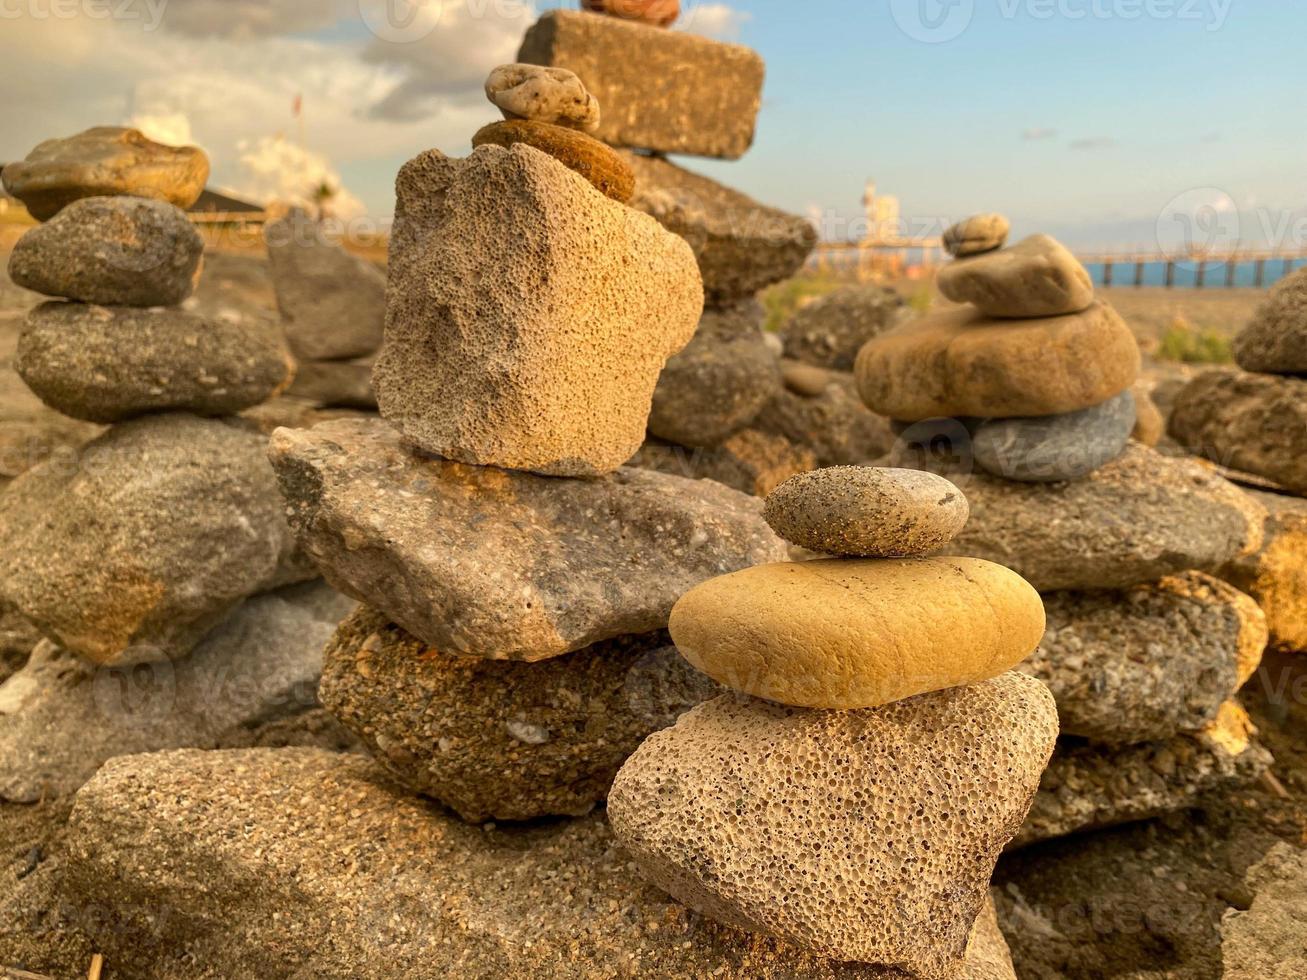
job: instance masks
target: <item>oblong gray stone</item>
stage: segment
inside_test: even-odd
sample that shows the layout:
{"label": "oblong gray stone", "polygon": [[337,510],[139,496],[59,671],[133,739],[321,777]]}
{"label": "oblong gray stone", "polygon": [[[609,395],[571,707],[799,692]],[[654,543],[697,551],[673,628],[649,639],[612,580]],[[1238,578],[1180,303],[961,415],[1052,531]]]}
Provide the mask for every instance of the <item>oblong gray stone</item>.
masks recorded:
{"label": "oblong gray stone", "polygon": [[1034,418],[1015,418],[991,420],[980,425],[972,438],[975,463],[992,475],[1021,482],[1055,482],[1080,479],[1119,456],[1124,450],[1136,423],[1136,405],[1133,392],[1128,390],[1103,403],[1077,412]]}

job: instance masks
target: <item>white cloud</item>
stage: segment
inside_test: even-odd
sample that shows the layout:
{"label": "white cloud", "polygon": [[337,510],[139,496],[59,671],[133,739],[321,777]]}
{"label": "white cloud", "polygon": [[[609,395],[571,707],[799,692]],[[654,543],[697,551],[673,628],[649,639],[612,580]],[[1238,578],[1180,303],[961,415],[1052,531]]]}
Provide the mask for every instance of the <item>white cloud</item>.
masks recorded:
{"label": "white cloud", "polygon": [[1049,140],[1057,137],[1058,133],[1056,129],[1045,127],[1031,127],[1022,132],[1022,138],[1027,141],[1038,141]]}
{"label": "white cloud", "polygon": [[336,23],[344,11],[342,0],[167,0],[161,22],[165,29],[200,38],[227,38],[240,40],[319,29]]}
{"label": "white cloud", "polygon": [[264,204],[276,201],[307,206],[312,205],[313,190],[325,183],[335,191],[329,203],[331,214],[343,219],[354,218],[364,213],[365,209],[361,201],[345,188],[339,172],[321,155],[305,149],[283,137],[277,136],[242,142],[237,146],[239,164],[234,182],[224,185],[223,189],[233,195]]}
{"label": "white cloud", "polygon": [[682,15],[676,26],[678,29],[720,40],[733,41],[738,39],[743,25],[753,18],[749,12],[737,10],[727,4],[714,2],[698,3],[691,0],[683,8]]}
{"label": "white cloud", "polygon": [[156,114],[136,113],[128,120],[128,124],[139,130],[147,137],[158,142],[175,146],[192,145],[194,141],[189,120],[184,112],[167,112]]}

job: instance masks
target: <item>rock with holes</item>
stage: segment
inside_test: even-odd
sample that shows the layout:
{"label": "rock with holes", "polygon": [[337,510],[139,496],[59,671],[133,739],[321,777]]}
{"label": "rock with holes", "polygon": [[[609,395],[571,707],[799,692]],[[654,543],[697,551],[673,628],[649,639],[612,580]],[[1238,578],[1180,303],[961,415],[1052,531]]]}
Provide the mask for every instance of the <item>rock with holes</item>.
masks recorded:
{"label": "rock with holes", "polygon": [[994,419],[980,423],[971,439],[975,462],[986,472],[997,477],[1024,482],[1055,482],[1080,479],[1119,456],[1129,440],[1136,424],[1136,406],[1133,392],[1128,390],[1100,404],[1076,412],[1035,418]]}
{"label": "rock with holes", "polygon": [[685,593],[672,610],[669,628],[676,645],[690,663],[733,690],[789,705],[838,709],[873,707],[919,694],[983,680],[1006,671],[1033,652],[1045,630],[1045,618],[1039,595],[1015,573],[989,562],[966,559],[828,560],[763,565],[713,579]]}
{"label": "rock with holes", "polygon": [[852,371],[859,351],[871,339],[900,324],[909,311],[901,295],[893,289],[884,286],[860,284],[838,289],[801,307],[780,331],[786,356],[810,365],[847,372]]}
{"label": "rock with holes", "polygon": [[665,631],[611,639],[542,663],[530,664],[462,657],[430,648],[368,607],[361,607],[338,631],[326,650],[320,697],[329,710],[366,743],[380,763],[403,785],[444,802],[467,821],[523,820],[552,815],[582,815],[605,797],[619,767],[647,735],[671,724],[685,711],[722,691],[678,656]]}
{"label": "rock with holes", "polygon": [[1007,218],[998,213],[986,213],[972,216],[948,228],[943,234],[943,244],[946,251],[957,258],[964,258],[989,252],[999,249],[1005,244],[1010,230],[1010,224]]}
{"label": "rock with holes", "polygon": [[1234,340],[1233,351],[1237,363],[1247,371],[1288,375],[1307,375],[1307,270],[1300,270],[1275,285],[1248,324]]}
{"label": "rock with holes", "polygon": [[1307,501],[1285,495],[1246,490],[1249,497],[1266,510],[1268,516],[1264,526],[1264,543],[1255,551],[1236,558],[1218,572],[1220,577],[1252,596],[1266,615],[1271,644],[1282,651],[1307,651]]}
{"label": "rock with holes", "polygon": [[1087,309],[1094,302],[1094,287],[1088,271],[1065,247],[1048,235],[1034,235],[1011,247],[957,260],[942,267],[937,278],[937,286],[946,298],[959,303],[970,303],[989,316],[1018,318],[1068,315]]}
{"label": "rock with holes", "polygon": [[702,286],[690,247],[649,218],[604,197],[579,176],[540,151],[518,144],[509,149],[485,145],[461,161],[430,150],[404,165],[397,180],[398,210],[391,243],[389,304],[386,337],[373,377],[381,411],[416,447],[452,460],[562,476],[593,476],[614,471],[634,454],[643,440],[654,387],[666,360],[690,341],[702,311]]}
{"label": "rock with holes", "polygon": [[928,694],[875,709],[841,712],[794,709],[727,694],[686,713],[675,726],[650,737],[621,769],[609,797],[608,812],[615,833],[648,878],[691,908],[734,928],[763,933],[825,956],[899,968],[908,976],[940,979],[957,975],[999,853],[1021,825],[1057,735],[1053,698],[1039,681],[1012,672],[977,684]]}
{"label": "rock with holes", "polygon": [[488,77],[484,87],[486,96],[504,115],[505,119],[533,120],[591,132],[598,128],[601,115],[601,105],[587,90],[575,73],[563,68],[549,68],[535,65],[507,64],[495,68]]}

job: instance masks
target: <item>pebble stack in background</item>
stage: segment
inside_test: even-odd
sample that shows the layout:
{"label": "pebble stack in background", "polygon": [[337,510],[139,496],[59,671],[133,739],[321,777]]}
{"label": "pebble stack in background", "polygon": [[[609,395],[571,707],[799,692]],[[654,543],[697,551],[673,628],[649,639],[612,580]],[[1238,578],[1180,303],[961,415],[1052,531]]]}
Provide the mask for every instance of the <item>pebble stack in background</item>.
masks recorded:
{"label": "pebble stack in background", "polygon": [[729,690],[645,741],[619,771],[607,804],[614,832],[651,880],[694,909],[729,926],[765,934],[825,957],[900,969],[917,978],[958,976],[999,854],[1022,824],[1058,734],[1057,712],[1045,685],[1010,669],[1031,654],[1045,631],[1040,595],[1010,569],[977,559],[921,557],[953,538],[967,521],[968,504],[960,490],[942,477],[914,471],[839,466],[787,480],[767,498],[765,517],[793,545],[830,555],[813,561],[761,565],[712,579],[685,593],[671,612],[670,633],[682,657]]}
{"label": "pebble stack in background", "polygon": [[[1264,509],[1236,487],[1192,460],[1167,458],[1131,438],[1138,421],[1133,391],[1141,359],[1133,335],[1118,315],[1096,296],[1087,270],[1058,242],[1041,234],[1004,248],[1009,225],[1000,215],[979,215],[947,230],[944,243],[958,258],[940,271],[939,286],[945,297],[965,306],[938,312],[878,335],[863,346],[855,366],[861,394],[873,411],[892,417],[899,440],[890,459],[950,475],[966,489],[972,519],[944,551],[1003,563],[1015,569],[1043,594],[1049,624],[1039,653],[1020,668],[1047,682],[1057,701],[1064,734],[1018,843],[1141,818],[1188,806],[1204,790],[1257,778],[1270,757],[1251,741],[1250,724],[1234,697],[1256,670],[1268,636],[1265,616],[1249,596],[1213,577],[1231,563],[1247,560],[1262,548]],[[1156,762],[1162,756],[1181,761],[1168,767]]]}

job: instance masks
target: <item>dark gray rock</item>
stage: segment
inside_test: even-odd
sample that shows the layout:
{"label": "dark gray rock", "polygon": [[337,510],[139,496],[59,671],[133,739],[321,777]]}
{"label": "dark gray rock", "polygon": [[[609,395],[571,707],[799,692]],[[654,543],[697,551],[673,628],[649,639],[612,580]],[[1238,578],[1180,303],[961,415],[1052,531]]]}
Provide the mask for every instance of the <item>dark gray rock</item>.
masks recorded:
{"label": "dark gray rock", "polygon": [[377,407],[376,396],[371,384],[372,364],[370,359],[356,361],[300,361],[297,366],[294,380],[286,392],[286,396],[309,402],[318,407],[339,407],[375,411]]}
{"label": "dark gray rock", "polygon": [[1128,390],[1099,405],[1067,414],[1034,418],[1015,418],[991,420],[980,424],[972,438],[975,463],[993,476],[1024,482],[1055,482],[1080,479],[1119,456],[1129,440],[1136,423],[1136,406],[1133,392]]}
{"label": "dark gray rock", "polygon": [[1275,285],[1247,325],[1235,339],[1233,349],[1236,362],[1247,371],[1291,375],[1307,375],[1307,269],[1301,269]]}
{"label": "dark gray rock", "polygon": [[786,356],[811,365],[852,372],[858,352],[867,341],[901,323],[909,311],[902,297],[893,289],[876,285],[855,285],[842,288],[815,300],[800,308],[780,331]]}
{"label": "dark gray rock", "polygon": [[827,372],[825,383],[819,392],[806,395],[790,382],[772,398],[753,421],[752,428],[768,435],[782,437],[790,443],[812,453],[816,466],[861,465],[877,460],[892,447],[894,441],[889,420],[875,414],[863,404],[857,393],[856,383],[851,373]]}

